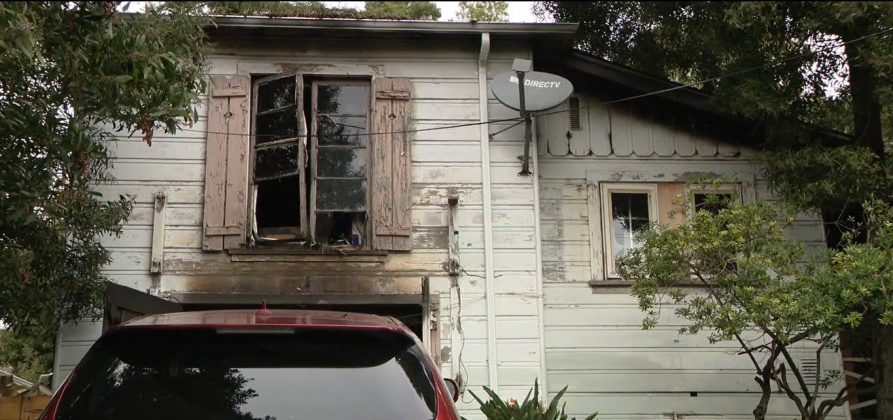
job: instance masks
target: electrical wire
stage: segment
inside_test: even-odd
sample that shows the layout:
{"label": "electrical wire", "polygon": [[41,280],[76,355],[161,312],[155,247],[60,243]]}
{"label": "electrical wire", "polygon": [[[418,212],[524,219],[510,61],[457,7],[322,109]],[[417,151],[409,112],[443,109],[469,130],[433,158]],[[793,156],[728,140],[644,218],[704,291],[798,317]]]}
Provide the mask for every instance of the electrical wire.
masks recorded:
{"label": "electrical wire", "polygon": [[[682,89],[691,88],[711,82],[720,80],[763,69],[774,67],[790,61],[799,59],[876,37],[888,35],[893,29],[890,28],[862,36],[836,45],[781,59],[777,62],[746,68],[721,75],[686,84],[681,84],[673,87],[601,102],[578,108],[581,110],[603,105],[615,104],[662,94]],[[357,133],[346,135],[350,137],[370,136],[394,134],[404,134],[452,129],[507,122],[523,122],[526,118],[521,116],[511,118],[497,119],[480,122],[466,123],[417,129],[367,133]],[[282,137],[282,134],[259,134],[235,133],[190,129],[192,128],[179,128],[178,131],[183,131],[214,134],[224,134],[237,136],[264,137]],[[537,113],[532,113],[532,117],[546,116],[569,112],[569,108]],[[306,134],[308,135],[300,136],[310,138],[323,136]]]}

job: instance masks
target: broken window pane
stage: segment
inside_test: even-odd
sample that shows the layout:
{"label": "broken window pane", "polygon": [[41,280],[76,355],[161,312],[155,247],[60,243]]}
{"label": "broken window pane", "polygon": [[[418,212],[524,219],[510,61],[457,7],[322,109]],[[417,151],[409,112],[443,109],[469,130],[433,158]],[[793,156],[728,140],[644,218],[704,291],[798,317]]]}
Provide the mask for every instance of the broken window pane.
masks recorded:
{"label": "broken window pane", "polygon": [[285,146],[260,149],[256,151],[255,170],[255,180],[278,178],[299,173],[298,160],[298,144],[291,144]]}
{"label": "broken window pane", "polygon": [[261,144],[282,139],[298,137],[298,119],[294,109],[289,107],[289,109],[256,116],[256,144]]}
{"label": "broken window pane", "polygon": [[354,117],[334,116],[318,115],[317,130],[318,140],[320,145],[354,145],[365,146],[367,138],[366,133],[366,117]]}
{"label": "broken window pane", "polygon": [[366,207],[366,179],[317,179],[317,211],[364,211]]}
{"label": "broken window pane", "polygon": [[365,213],[360,212],[354,213],[333,212],[329,213],[318,213],[316,223],[316,230],[314,240],[319,243],[342,245],[350,244],[356,246],[362,246],[364,234],[362,227],[365,226]]}
{"label": "broken window pane", "polygon": [[272,109],[280,108],[295,103],[295,89],[296,81],[294,77],[286,77],[258,86],[258,98],[257,111],[261,112]]}
{"label": "broken window pane", "polygon": [[320,147],[318,151],[318,171],[317,173],[319,177],[365,177],[366,173],[365,169],[367,156],[366,148]]}
{"label": "broken window pane", "polygon": [[257,191],[256,219],[259,230],[270,227],[300,226],[300,208],[299,179],[297,175],[273,180],[258,182]]}
{"label": "broken window pane", "polygon": [[361,115],[366,115],[369,107],[369,87],[361,85],[319,85],[317,96],[317,113],[324,114]]}

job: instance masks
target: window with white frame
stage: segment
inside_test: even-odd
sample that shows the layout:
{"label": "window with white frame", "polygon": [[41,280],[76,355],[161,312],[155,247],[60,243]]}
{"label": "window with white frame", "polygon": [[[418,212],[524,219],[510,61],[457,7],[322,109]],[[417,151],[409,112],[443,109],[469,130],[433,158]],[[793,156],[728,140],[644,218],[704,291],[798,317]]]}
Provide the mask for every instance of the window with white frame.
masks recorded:
{"label": "window with white frame", "polygon": [[647,227],[650,223],[657,222],[657,187],[653,184],[602,184],[603,219],[606,267],[608,278],[618,278],[616,267],[616,262],[630,251],[640,245],[638,237],[641,231]]}

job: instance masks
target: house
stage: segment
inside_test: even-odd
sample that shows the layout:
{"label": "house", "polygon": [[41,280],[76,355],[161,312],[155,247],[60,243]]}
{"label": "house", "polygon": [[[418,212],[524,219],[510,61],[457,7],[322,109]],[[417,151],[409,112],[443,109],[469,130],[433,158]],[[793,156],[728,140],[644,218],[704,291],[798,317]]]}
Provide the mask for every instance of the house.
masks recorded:
{"label": "house", "polygon": [[[152,147],[122,134],[112,145],[115,181],[96,186],[104,195],[133,194],[137,203],[121,237],[104,241],[114,257],[105,272],[112,281],[105,319],[62,326],[55,360],[56,384],[70,371],[104,327],[142,313],[258,306],[332,308],[396,315],[421,336],[444,373],[476,391],[486,384],[506,396],[523,397],[536,379],[553,395],[567,384],[568,414],[601,413],[601,418],[749,417],[758,397],[752,371],[731,345],[709,345],[704,337],[678,336],[673,320],[652,332],[640,330],[641,312],[614,270],[614,257],[634,244],[632,234],[619,227],[651,220],[679,223],[667,214],[673,201],[699,173],[726,176],[725,188],[749,201],[773,199],[751,158],[760,137],[758,128],[713,109],[707,96],[571,50],[575,24],[501,24],[240,17],[219,17],[210,32],[216,48],[209,58],[209,88],[197,122],[173,134],[156,133]],[[536,117],[531,159],[533,175],[520,175],[524,128],[511,119],[519,115],[492,98],[487,79],[510,68],[515,58],[533,59],[536,69],[557,73],[573,81],[577,91],[555,111]],[[803,215],[789,234],[815,248],[824,246],[820,219]],[[477,418],[476,404],[466,393],[459,404],[463,416]],[[780,395],[770,405],[774,416],[795,412]],[[672,87],[662,94],[605,104]]]}

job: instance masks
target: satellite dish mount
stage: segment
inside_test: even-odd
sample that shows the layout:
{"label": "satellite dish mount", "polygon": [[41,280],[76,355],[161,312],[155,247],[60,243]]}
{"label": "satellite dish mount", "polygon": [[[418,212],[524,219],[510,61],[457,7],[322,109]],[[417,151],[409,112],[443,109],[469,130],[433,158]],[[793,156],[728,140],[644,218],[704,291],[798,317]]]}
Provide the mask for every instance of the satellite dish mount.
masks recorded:
{"label": "satellite dish mount", "polygon": [[497,100],[507,107],[518,110],[525,124],[524,147],[524,153],[522,157],[522,168],[519,175],[531,175],[529,167],[530,144],[532,140],[532,113],[553,108],[566,100],[573,91],[572,83],[565,78],[552,74],[532,71],[532,61],[523,59],[514,59],[512,67],[512,71],[501,73],[494,76],[491,89]]}

